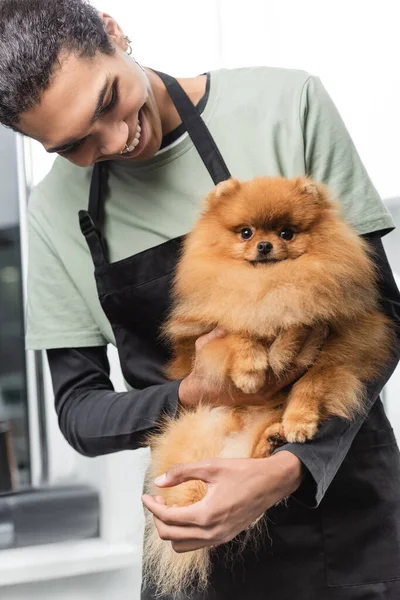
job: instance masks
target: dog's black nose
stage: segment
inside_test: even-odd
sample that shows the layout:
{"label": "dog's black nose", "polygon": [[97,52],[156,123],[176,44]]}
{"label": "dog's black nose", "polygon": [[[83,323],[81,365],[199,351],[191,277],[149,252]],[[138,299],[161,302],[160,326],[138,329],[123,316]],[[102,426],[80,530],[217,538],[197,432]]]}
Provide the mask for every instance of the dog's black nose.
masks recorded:
{"label": "dog's black nose", "polygon": [[261,241],[257,246],[257,249],[259,254],[264,256],[270,253],[273,247],[273,244],[270,242]]}

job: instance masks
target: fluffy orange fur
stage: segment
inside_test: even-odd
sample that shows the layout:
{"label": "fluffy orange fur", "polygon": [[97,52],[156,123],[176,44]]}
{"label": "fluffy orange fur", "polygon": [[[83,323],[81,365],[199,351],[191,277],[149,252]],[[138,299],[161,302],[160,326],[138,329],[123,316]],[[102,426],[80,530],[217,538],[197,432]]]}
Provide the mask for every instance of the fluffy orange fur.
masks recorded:
{"label": "fluffy orange fur", "polygon": [[[155,488],[151,481],[177,463],[193,462],[210,457],[264,457],[270,453],[277,439],[300,443],[314,436],[322,420],[332,415],[350,419],[363,408],[364,383],[378,376],[389,356],[390,330],[387,319],[379,310],[375,271],[367,245],[340,216],[338,207],[325,187],[306,178],[258,178],[247,182],[231,179],[218,185],[207,197],[205,208],[192,232],[188,236],[177,269],[173,292],[174,306],[163,330],[173,349],[173,358],[167,368],[168,376],[175,379],[187,376],[193,368],[196,339],[219,325],[228,333],[204,346],[196,357],[197,364],[212,384],[234,385],[249,394],[263,388],[269,368],[277,377],[299,363],[309,369],[292,386],[261,407],[215,408],[200,405],[195,411],[182,411],[177,419],[165,421],[161,431],[151,437],[152,459],[146,486],[150,493],[162,495],[168,504],[187,505],[200,500],[206,493],[205,483],[195,481],[164,489]],[[162,593],[175,593],[190,583],[206,586],[210,564],[210,549],[176,555],[170,543],[159,539],[152,520],[148,518],[144,556],[145,578],[152,580]],[[311,366],[308,351],[312,345],[323,346]],[[307,344],[301,349],[305,328],[313,328]],[[330,336],[323,338],[328,327]]]}

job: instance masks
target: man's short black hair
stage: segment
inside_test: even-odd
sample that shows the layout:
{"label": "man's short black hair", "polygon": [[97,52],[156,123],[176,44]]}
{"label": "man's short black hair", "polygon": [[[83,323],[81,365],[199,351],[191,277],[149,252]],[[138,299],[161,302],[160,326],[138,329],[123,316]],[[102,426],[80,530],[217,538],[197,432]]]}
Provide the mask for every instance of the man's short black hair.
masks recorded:
{"label": "man's short black hair", "polygon": [[61,51],[75,52],[78,56],[92,58],[97,51],[110,55],[116,52],[105,31],[103,23],[96,10],[85,0],[0,0],[0,123],[17,131],[20,115],[38,104],[42,92],[48,88],[52,77],[60,65],[59,56]]}

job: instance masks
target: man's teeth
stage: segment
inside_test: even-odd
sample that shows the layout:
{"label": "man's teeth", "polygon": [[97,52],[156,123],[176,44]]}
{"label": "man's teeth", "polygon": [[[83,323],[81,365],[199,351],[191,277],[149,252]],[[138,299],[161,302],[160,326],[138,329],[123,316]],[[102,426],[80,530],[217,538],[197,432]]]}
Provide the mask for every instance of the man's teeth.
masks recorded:
{"label": "man's teeth", "polygon": [[134,139],[132,143],[124,152],[124,153],[128,153],[133,151],[139,143],[140,139],[141,131],[141,127],[139,121],[138,124]]}

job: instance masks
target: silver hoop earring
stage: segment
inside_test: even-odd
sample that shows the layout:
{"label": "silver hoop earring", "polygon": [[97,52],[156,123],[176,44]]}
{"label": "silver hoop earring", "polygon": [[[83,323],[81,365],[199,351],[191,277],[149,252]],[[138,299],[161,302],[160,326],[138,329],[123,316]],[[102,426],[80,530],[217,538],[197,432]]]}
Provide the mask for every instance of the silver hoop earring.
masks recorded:
{"label": "silver hoop earring", "polygon": [[132,49],[131,44],[132,42],[129,37],[125,35],[124,38],[125,42],[126,40],[127,47],[126,52],[129,57],[132,53]]}

